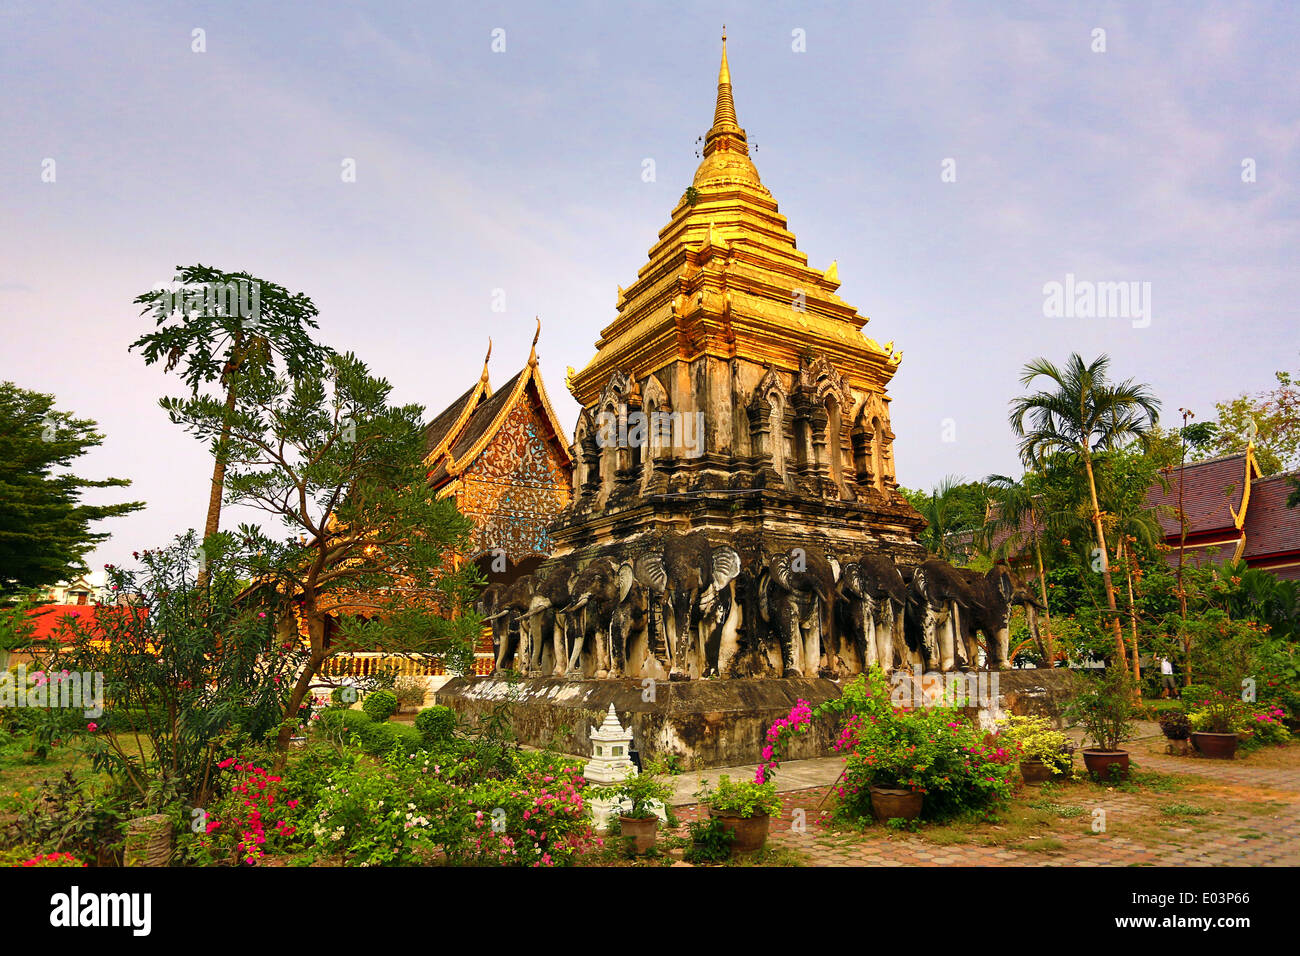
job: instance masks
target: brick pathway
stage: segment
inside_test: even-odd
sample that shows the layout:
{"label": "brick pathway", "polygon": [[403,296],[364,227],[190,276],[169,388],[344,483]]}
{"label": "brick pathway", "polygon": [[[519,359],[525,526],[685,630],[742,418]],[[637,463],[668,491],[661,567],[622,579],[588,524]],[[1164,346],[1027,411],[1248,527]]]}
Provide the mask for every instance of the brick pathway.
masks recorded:
{"label": "brick pathway", "polygon": [[[1226,762],[1141,756],[1142,770],[1181,774],[1194,778],[1186,789],[1163,792],[1140,787],[1137,793],[1102,789],[1088,784],[1068,785],[1037,799],[1082,807],[1083,812],[1009,839],[1015,846],[981,845],[979,840],[1000,841],[999,827],[927,827],[917,834],[891,832],[875,825],[863,833],[829,826],[828,812],[816,809],[826,792],[825,785],[781,793],[784,806],[780,819],[774,819],[769,843],[799,852],[810,866],[921,866],[980,865],[1043,866],[1214,865],[1300,866],[1300,768],[1262,768]],[[1193,817],[1169,817],[1159,809],[1172,803],[1206,807],[1211,813]],[[1105,810],[1105,832],[1092,833],[1094,810]],[[683,824],[697,817],[696,805],[675,808]],[[948,842],[955,838],[974,842]]]}

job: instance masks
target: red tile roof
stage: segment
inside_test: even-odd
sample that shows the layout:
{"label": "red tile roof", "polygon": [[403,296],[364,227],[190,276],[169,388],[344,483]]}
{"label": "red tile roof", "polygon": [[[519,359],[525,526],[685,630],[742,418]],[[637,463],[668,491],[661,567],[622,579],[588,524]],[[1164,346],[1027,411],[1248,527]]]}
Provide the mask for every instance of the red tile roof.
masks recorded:
{"label": "red tile roof", "polygon": [[[111,605],[104,607],[96,605],[62,605],[52,604],[35,608],[28,612],[30,617],[35,619],[36,627],[32,637],[32,641],[46,641],[57,640],[64,643],[72,641],[70,627],[74,621],[79,620],[92,629],[92,634],[96,637],[102,637],[102,631],[97,625],[97,613],[101,611],[110,612],[119,612],[119,606]],[[142,614],[147,613],[142,609],[137,609],[137,613]]]}
{"label": "red tile roof", "polygon": [[[1188,464],[1182,469],[1182,507],[1187,519],[1187,533],[1189,537],[1214,531],[1233,532],[1235,527],[1231,509],[1239,509],[1245,486],[1246,459],[1245,453]],[[1149,506],[1158,507],[1158,518],[1167,538],[1180,536],[1179,503],[1179,469],[1175,468],[1167,472],[1168,490],[1163,489],[1158,483],[1149,489],[1146,500]]]}
{"label": "red tile roof", "polygon": [[1291,482],[1297,473],[1282,473],[1253,481],[1245,525],[1246,539],[1245,559],[1250,563],[1270,557],[1300,550],[1300,507],[1288,508],[1285,503],[1293,490]]}

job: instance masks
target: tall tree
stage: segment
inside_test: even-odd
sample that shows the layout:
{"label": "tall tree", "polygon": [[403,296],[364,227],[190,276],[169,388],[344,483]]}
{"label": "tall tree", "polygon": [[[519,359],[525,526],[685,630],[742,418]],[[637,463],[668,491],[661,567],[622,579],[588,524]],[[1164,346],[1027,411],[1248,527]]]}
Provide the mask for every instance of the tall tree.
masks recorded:
{"label": "tall tree", "polygon": [[98,506],[81,503],[85,489],[129,486],[129,480],[117,478],[90,480],[66,471],[76,459],[104,442],[95,422],[55,409],[53,396],[23,389],[11,382],[0,382],[0,601],[71,578],[86,570],[83,557],[110,534],[91,530],[92,522],[122,516],[144,507],[143,501]]}
{"label": "tall tree", "polygon": [[984,530],[990,552],[995,559],[1009,559],[1019,552],[1027,543],[1032,545],[1037,566],[1040,595],[1044,610],[1044,628],[1040,631],[1041,651],[1049,668],[1055,657],[1052,633],[1050,607],[1044,562],[1042,555],[1042,541],[1046,528],[1044,517],[1040,512],[1042,493],[1038,488],[1037,475],[1031,472],[1019,479],[1001,475],[990,476],[986,481],[994,507]]}
{"label": "tall tree", "polygon": [[1160,403],[1147,386],[1129,379],[1113,384],[1109,377],[1110,357],[1104,354],[1087,364],[1078,353],[1072,353],[1062,368],[1042,357],[1026,364],[1020,381],[1026,388],[1045,378],[1049,388],[1013,399],[1009,421],[1019,439],[1022,460],[1041,459],[1052,453],[1066,453],[1077,458],[1084,466],[1091,502],[1091,517],[1104,588],[1119,662],[1127,668],[1127,656],[1115,595],[1102,512],[1098,501],[1094,456],[1136,440],[1141,441],[1158,419]]}
{"label": "tall tree", "polygon": [[946,476],[929,492],[900,489],[900,491],[927,521],[927,526],[920,536],[921,543],[933,554],[946,560],[960,560],[965,558],[970,547],[962,541],[983,525],[987,503],[987,491],[980,482],[965,482],[955,476]]}
{"label": "tall tree", "polygon": [[[372,376],[361,361],[351,354],[328,356],[325,377],[288,378],[259,372],[244,377],[233,417],[223,402],[208,396],[166,402],[172,419],[205,440],[225,435],[229,445],[228,499],[274,515],[288,533],[280,539],[247,524],[236,531],[253,556],[248,572],[259,585],[292,597],[298,606],[293,621],[286,621],[285,640],[298,641],[305,632],[306,654],[285,706],[286,714],[296,714],[329,656],[350,647],[439,654],[455,669],[470,665],[480,622],[468,604],[476,585],[474,565],[457,561],[467,548],[472,523],[458,512],[453,501],[431,494],[424,466],[423,407],[389,405],[390,383]],[[281,753],[286,753],[291,731],[286,725],[277,740]]]}
{"label": "tall tree", "polygon": [[198,264],[178,268],[171,288],[150,290],[134,300],[144,306],[141,315],[154,314],[156,327],[133,342],[129,350],[139,350],[148,366],[163,360],[165,372],[178,368],[192,398],[197,398],[205,386],[216,382],[223,397],[223,426],[212,438],[214,465],[209,489],[204,538],[218,532],[229,441],[229,423],[234,415],[242,379],[252,371],[267,371],[280,365],[291,379],[319,373],[328,350],[312,341],[310,330],[317,329],[317,307],[305,293],[290,293],[283,287],[242,272],[228,272]]}

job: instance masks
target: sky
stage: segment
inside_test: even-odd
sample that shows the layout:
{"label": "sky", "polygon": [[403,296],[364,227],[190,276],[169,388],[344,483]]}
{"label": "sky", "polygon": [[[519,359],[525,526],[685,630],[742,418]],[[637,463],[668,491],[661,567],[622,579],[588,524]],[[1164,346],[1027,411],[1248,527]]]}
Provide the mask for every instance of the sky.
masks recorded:
{"label": "sky", "polygon": [[[56,396],[59,407],[96,420],[107,439],[75,467],[85,477],[125,476],[147,509],[105,525],[114,535],[89,560],[94,568],[203,524],[211,464],[204,447],[169,423],[156,400],[183,388],[126,348],[149,324],[131,300],[187,263],[247,271],[314,298],[325,344],[355,352],[394,385],[394,399],[439,411],[477,378],[490,335],[494,384],[521,368],[539,315],[542,373],[561,419],[571,428],[578,409],[563,387],[566,366],[582,367],[695,170],[695,142],[712,121],[721,27],[725,22],[736,109],[760,173],[814,268],[838,262],[841,296],[870,318],[865,333],[905,353],[890,389],[898,481],[911,488],[1017,470],[1006,410],[1026,361],[1109,352],[1115,376],[1149,382],[1173,422],[1181,406],[1212,418],[1214,402],[1270,387],[1274,371],[1299,365],[1300,5],[1161,3],[574,3],[32,3],[7,0],[0,10],[0,379]],[[1052,314],[1044,288],[1065,283],[1135,282],[1146,314]]]}

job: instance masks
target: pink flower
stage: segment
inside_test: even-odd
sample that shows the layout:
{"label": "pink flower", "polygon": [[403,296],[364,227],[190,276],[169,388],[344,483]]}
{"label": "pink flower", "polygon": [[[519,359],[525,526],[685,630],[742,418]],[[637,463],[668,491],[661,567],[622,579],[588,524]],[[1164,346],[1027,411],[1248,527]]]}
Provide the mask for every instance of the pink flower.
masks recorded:
{"label": "pink flower", "polygon": [[97,724],[95,722],[91,722],[87,724],[87,730],[92,733],[96,732],[97,728]]}

